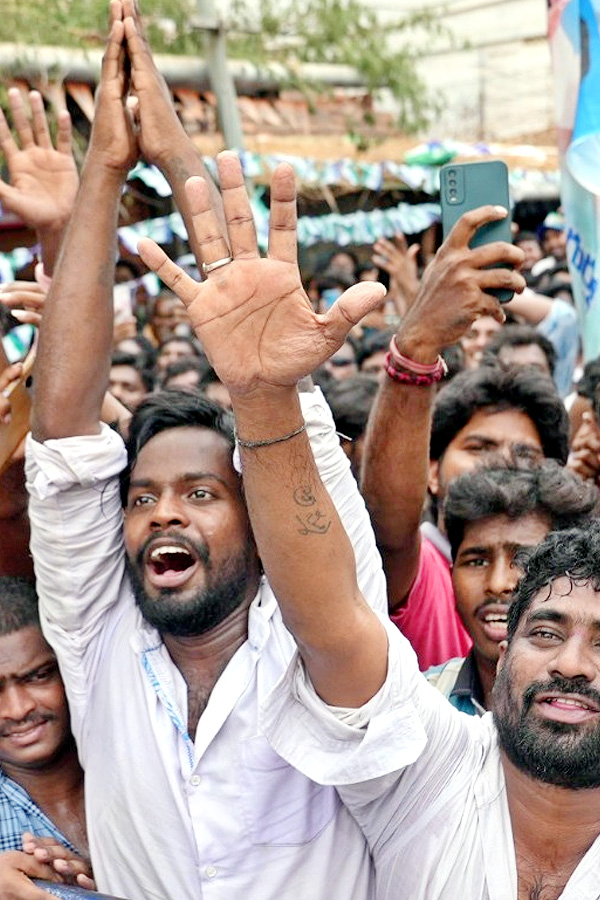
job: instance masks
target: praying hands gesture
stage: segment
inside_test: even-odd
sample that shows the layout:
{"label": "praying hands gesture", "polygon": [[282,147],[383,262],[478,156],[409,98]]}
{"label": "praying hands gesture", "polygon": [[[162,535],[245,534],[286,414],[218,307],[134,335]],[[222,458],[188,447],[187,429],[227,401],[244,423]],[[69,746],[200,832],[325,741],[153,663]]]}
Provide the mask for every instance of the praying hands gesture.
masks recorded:
{"label": "praying hands gesture", "polygon": [[123,3],[119,0],[111,0],[109,8],[109,18],[110,30],[108,42],[103,58],[101,79],[96,97],[95,114],[86,165],[91,161],[116,174],[123,180],[128,172],[137,161],[139,153],[132,112],[128,107],[128,77],[126,66],[125,32]]}
{"label": "praying hands gesture", "polygon": [[217,158],[230,249],[221,234],[217,217],[210,203],[205,179],[191,178],[186,187],[193,218],[193,225],[207,278],[199,285],[171,261],[155,243],[146,239],[139,242],[139,252],[146,263],[184,302],[195,330],[215,369],[232,394],[250,395],[262,387],[289,387],[319,366],[341,345],[350,329],[383,299],[385,289],[377,283],[359,283],[343,293],[325,315],[315,314],[303,289],[297,262],[296,225],[296,197],[293,171],[287,164],[280,165],[274,173],[271,186],[271,209],[268,257],[260,258],[253,219],[239,161],[234,154],[225,151]]}

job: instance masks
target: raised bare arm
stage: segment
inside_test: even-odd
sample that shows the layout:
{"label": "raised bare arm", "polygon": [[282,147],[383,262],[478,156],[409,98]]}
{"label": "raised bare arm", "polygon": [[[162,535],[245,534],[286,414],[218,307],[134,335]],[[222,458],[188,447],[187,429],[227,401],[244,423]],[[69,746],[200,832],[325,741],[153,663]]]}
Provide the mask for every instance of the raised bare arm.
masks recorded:
{"label": "raised bare arm", "polygon": [[[431,412],[434,395],[433,387],[415,386],[396,382],[387,377],[381,387],[369,420],[362,470],[362,491],[371,515],[386,574],[390,611],[404,603],[417,573],[420,547],[419,525],[427,490]],[[522,262],[522,252],[510,244],[494,243],[472,251],[468,245],[478,226],[507,214],[499,208],[488,206],[465,214],[457,223],[426,272],[414,302],[408,311],[395,337],[398,348],[403,355],[420,363],[433,363],[443,348],[457,341],[477,316],[489,315],[503,322],[504,315],[496,300],[485,291],[495,287],[521,291],[526,283],[517,272],[503,268],[485,268],[501,261],[518,267]]]}
{"label": "raised bare arm", "polygon": [[[354,553],[334,507],[318,475],[302,422],[296,387],[299,378],[312,371],[340,346],[351,327],[381,301],[382,286],[365,282],[346,291],[326,315],[315,314],[302,287],[296,256],[296,209],[294,177],[290,166],[280,166],[273,177],[269,254],[261,260],[239,161],[233,154],[222,154],[218,160],[232,261],[210,272],[205,283],[196,284],[150,241],[139,242],[143,259],[185,301],[193,326],[219,376],[231,392],[238,432],[243,441],[260,443],[253,447],[241,446],[245,494],[260,555],[286,623],[295,636],[316,689],[328,703],[358,706],[375,693],[385,679],[387,639],[382,625],[364,601],[357,586]],[[193,179],[186,185],[202,262],[208,263],[227,258],[229,250],[210,205],[207,187],[203,179]],[[270,444],[271,439],[294,433],[289,439]]]}
{"label": "raised bare arm", "polygon": [[98,432],[101,406],[107,386],[113,327],[112,293],[116,252],[116,235],[118,204],[126,174],[137,158],[137,146],[126,105],[125,53],[123,48],[124,32],[121,0],[111,0],[111,31],[103,61],[101,79],[96,100],[96,111],[90,143],[82,174],[82,182],[48,298],[41,328],[35,378],[35,390],[32,431],[37,440]]}

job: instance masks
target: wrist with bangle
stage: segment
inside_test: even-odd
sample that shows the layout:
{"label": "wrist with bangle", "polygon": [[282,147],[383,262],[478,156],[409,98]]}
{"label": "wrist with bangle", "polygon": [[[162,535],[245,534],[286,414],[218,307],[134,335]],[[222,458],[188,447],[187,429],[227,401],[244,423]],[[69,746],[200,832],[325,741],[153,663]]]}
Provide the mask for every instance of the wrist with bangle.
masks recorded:
{"label": "wrist with bangle", "polygon": [[392,336],[389,346],[389,350],[385,357],[384,368],[388,376],[397,383],[418,386],[430,386],[444,378],[448,371],[445,361],[440,354],[432,364],[420,363],[402,354],[398,348],[395,337]]}
{"label": "wrist with bangle", "polygon": [[306,431],[306,424],[303,422],[298,428],[284,435],[276,437],[256,440],[249,440],[241,438],[236,431],[235,438],[237,446],[246,449],[257,449],[274,445],[287,441],[297,436]]}

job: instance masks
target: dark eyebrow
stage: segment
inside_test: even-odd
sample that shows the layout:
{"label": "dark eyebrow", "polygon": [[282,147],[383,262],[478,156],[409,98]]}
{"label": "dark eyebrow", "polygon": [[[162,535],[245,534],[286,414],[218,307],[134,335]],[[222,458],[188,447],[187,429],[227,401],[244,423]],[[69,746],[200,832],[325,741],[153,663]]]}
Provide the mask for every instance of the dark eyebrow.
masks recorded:
{"label": "dark eyebrow", "polygon": [[466,547],[459,550],[458,556],[459,558],[464,555],[473,554],[490,554],[490,548],[485,546],[470,545]]}
{"label": "dark eyebrow", "polygon": [[[528,552],[535,548],[536,544],[534,543],[528,544],[513,542],[506,542],[500,546],[505,547],[515,554],[521,551]],[[479,554],[489,554],[493,548],[489,546],[481,545],[469,545],[459,551],[458,558],[464,554],[476,553]]]}
{"label": "dark eyebrow", "polygon": [[[222,478],[214,473],[206,472],[191,472],[182,474],[177,480],[180,482],[188,482],[205,481],[209,480],[217,482],[228,488],[227,482]],[[128,488],[148,488],[155,485],[156,481],[152,479],[131,478]]]}
{"label": "dark eyebrow", "polygon": [[49,656],[47,659],[37,664],[25,672],[15,675],[10,675],[6,677],[0,677],[0,685],[3,685],[7,682],[15,681],[18,683],[22,682],[35,675],[41,670],[50,667],[52,672],[58,671],[58,662],[54,656]]}
{"label": "dark eyebrow", "polygon": [[[527,624],[534,624],[538,622],[552,622],[564,625],[573,620],[571,616],[553,609],[545,609],[542,607],[529,615],[527,619]],[[586,619],[582,621],[586,624],[591,624],[595,631],[600,631],[600,620],[596,619]]]}
{"label": "dark eyebrow", "polygon": [[547,621],[554,622],[558,624],[564,624],[569,620],[569,616],[556,610],[541,608],[533,612],[528,615],[528,623],[534,623],[542,621]]}
{"label": "dark eyebrow", "polygon": [[476,433],[471,433],[465,436],[465,442],[471,440],[477,440],[483,443],[494,445],[498,445],[498,440],[495,438],[491,438],[485,435]]}
{"label": "dark eyebrow", "polygon": [[50,657],[45,661],[41,662],[26,672],[19,676],[18,675],[19,679],[25,679],[33,675],[37,674],[40,670],[50,666],[54,670],[58,670],[58,663],[55,657]]}

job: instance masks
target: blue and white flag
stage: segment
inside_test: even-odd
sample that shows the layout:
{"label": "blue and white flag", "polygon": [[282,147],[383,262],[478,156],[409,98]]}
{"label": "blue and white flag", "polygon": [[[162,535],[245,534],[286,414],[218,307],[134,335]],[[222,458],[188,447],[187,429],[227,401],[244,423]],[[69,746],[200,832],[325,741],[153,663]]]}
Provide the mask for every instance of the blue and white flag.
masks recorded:
{"label": "blue and white flag", "polygon": [[579,314],[585,359],[592,359],[600,354],[600,35],[600,0],[549,0],[549,38],[552,54],[555,82],[558,140],[561,162],[561,196],[567,231],[567,257],[571,274],[574,300]]}

